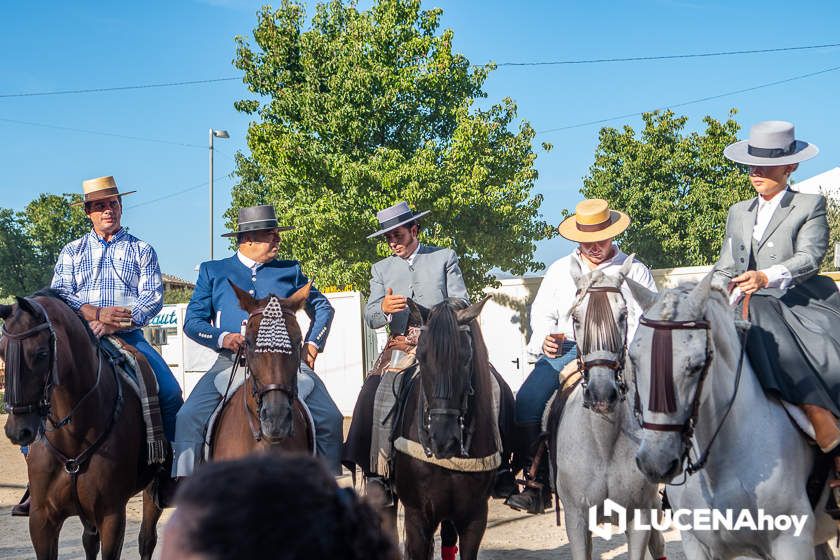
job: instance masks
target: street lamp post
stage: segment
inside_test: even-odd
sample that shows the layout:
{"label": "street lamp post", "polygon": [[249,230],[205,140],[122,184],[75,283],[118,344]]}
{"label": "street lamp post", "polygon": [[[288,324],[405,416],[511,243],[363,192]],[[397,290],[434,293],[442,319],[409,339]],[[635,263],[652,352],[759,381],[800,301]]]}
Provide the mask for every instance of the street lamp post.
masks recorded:
{"label": "street lamp post", "polygon": [[213,254],[214,240],[213,233],[214,211],[213,177],[214,177],[214,149],[213,145],[214,141],[214,137],[225,138],[229,138],[229,133],[225,130],[215,130],[211,128],[209,131],[209,223],[210,245],[210,260],[213,260]]}

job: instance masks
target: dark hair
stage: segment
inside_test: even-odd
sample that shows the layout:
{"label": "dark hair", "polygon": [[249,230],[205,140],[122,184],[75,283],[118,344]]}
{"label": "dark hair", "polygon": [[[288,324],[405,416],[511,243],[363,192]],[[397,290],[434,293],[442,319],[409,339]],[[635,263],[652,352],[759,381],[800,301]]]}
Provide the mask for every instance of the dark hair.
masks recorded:
{"label": "dark hair", "polygon": [[399,556],[396,545],[382,528],[378,514],[351,489],[340,488],[319,460],[311,456],[290,454],[278,455],[270,453],[250,456],[239,460],[210,463],[199,468],[178,490],[175,501],[184,514],[184,541],[192,552],[213,559],[232,559],[271,558],[289,560],[323,558],[354,560],[397,560]]}
{"label": "dark hair", "polygon": [[[87,214],[91,212],[91,206],[93,203],[98,201],[99,200],[95,200],[91,201],[88,201],[84,202],[84,212]],[[122,208],[122,197],[121,195],[117,195],[117,199],[119,203],[121,208]]]}

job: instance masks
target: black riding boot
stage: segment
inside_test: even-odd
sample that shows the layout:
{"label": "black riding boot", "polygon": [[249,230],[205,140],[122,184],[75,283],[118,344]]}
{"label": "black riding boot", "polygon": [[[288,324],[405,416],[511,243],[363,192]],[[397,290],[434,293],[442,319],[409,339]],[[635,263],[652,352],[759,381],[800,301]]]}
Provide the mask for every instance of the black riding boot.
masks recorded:
{"label": "black riding boot", "polygon": [[493,498],[500,499],[505,499],[517,492],[517,488],[515,478],[510,466],[510,462],[504,457],[497,471],[493,489],[491,494]]}
{"label": "black riding boot", "polygon": [[26,517],[29,516],[30,506],[30,489],[28,484],[25,491],[25,492],[17,505],[13,506],[11,510],[11,516],[22,516]]}
{"label": "black riding boot", "polygon": [[504,502],[514,509],[534,514],[541,514],[551,507],[551,493],[550,489],[547,439],[546,434],[537,437],[533,447],[532,455],[524,459],[523,473],[525,478],[523,491],[512,495]]}

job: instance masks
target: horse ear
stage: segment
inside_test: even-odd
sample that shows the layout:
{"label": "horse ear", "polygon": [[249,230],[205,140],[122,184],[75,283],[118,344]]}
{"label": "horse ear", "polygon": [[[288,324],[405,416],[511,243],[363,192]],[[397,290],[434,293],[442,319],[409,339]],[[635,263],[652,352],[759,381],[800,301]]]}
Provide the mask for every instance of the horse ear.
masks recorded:
{"label": "horse ear", "polygon": [[569,269],[572,278],[577,288],[579,288],[583,274],[579,261],[573,256],[570,256],[571,261]]}
{"label": "horse ear", "polygon": [[457,320],[460,325],[465,325],[470,323],[478,317],[487,301],[491,299],[492,296],[488,295],[478,302],[475,303],[466,308],[456,312]]}
{"label": "horse ear", "polygon": [[713,273],[709,272],[695,287],[688,296],[686,304],[690,317],[699,319],[703,317],[705,313],[705,306],[709,296],[713,277]]}
{"label": "horse ear", "polygon": [[634,299],[642,309],[644,313],[657,301],[658,294],[630,278],[625,278],[624,280],[631,292]]}
{"label": "horse ear", "polygon": [[309,282],[300,288],[285,301],[292,310],[296,311],[302,308],[308,300],[314,280],[310,280]]}
{"label": "horse ear", "polygon": [[419,304],[409,297],[406,301],[409,312],[409,324],[416,324],[425,325],[428,319],[429,313],[429,309]]}
{"label": "horse ear", "polygon": [[635,260],[635,253],[630,254],[622,265],[619,271],[619,275],[621,279],[625,279],[629,273],[632,266]]}
{"label": "horse ear", "polygon": [[36,317],[40,317],[40,313],[31,304],[27,298],[18,296],[14,296],[20,309],[25,312]]}
{"label": "horse ear", "polygon": [[7,319],[11,316],[13,308],[13,306],[9,305],[0,305],[0,319],[6,320]]}
{"label": "horse ear", "polygon": [[237,286],[229,278],[228,281],[235,293],[241,308],[249,313],[258,306],[258,301],[248,293]]}

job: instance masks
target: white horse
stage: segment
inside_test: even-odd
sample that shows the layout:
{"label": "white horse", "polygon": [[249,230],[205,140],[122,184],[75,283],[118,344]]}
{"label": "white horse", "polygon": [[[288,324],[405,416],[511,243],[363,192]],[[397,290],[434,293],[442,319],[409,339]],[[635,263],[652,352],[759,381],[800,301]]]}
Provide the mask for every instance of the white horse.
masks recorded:
{"label": "white horse", "polygon": [[651,482],[670,483],[666,491],[673,509],[733,510],[735,520],[743,509],[757,520],[762,509],[765,515],[804,516],[798,537],[795,528],[755,530],[722,525],[716,530],[694,528],[681,533],[686,558],[724,560],[742,556],[774,560],[834,558],[826,543],[836,533],[836,525],[824,511],[826,491],[814,513],[806,494],[806,483],[814,461],[814,452],[777,400],[765,395],[742,348],[736,319],[723,288],[713,285],[711,274],[698,284],[686,284],[658,295],[628,279],[632,293],[646,312],[629,349],[639,393],[638,411],[645,427],[637,458],[638,466]]}
{"label": "white horse", "polygon": [[[574,560],[590,560],[592,556],[592,535],[588,524],[590,507],[596,506],[600,513],[605,500],[609,498],[628,510],[626,533],[630,560],[644,560],[647,548],[656,560],[664,557],[664,540],[657,530],[636,529],[631,512],[638,507],[643,526],[651,527],[651,513],[659,510],[657,485],[646,480],[636,467],[634,457],[638,447],[641,430],[632,413],[633,392],[624,382],[626,367],[627,308],[620,287],[633,261],[632,255],[623,265],[618,276],[608,276],[597,270],[582,276],[580,269],[573,266],[572,274],[578,289],[578,294],[571,313],[579,352],[583,380],[569,397],[557,428],[556,449],[556,488],[564,509],[566,530]],[[600,517],[600,521],[616,522],[615,518]]]}

